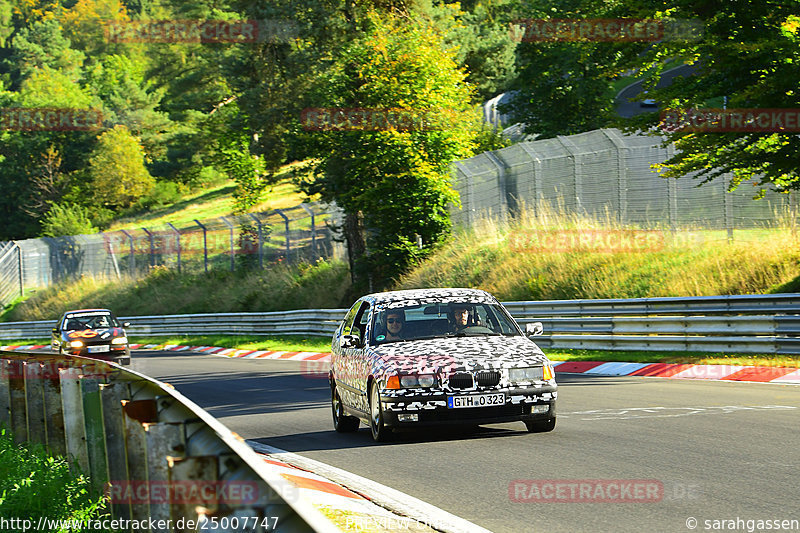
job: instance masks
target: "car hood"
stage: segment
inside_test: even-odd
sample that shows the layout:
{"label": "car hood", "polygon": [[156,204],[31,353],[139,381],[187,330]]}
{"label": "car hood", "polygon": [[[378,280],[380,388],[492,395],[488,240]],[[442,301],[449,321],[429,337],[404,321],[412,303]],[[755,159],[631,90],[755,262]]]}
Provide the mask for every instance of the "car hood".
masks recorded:
{"label": "car hood", "polygon": [[106,340],[110,340],[114,338],[125,336],[125,332],[123,328],[111,327],[113,328],[90,329],[71,331],[66,331],[62,332],[62,336],[70,340],[101,341]]}
{"label": "car hood", "polygon": [[433,372],[445,369],[451,371],[507,368],[528,366],[549,361],[536,344],[523,336],[508,337],[500,336],[473,336],[469,337],[453,337],[389,343],[371,348],[372,353],[381,360],[381,366],[407,372]]}

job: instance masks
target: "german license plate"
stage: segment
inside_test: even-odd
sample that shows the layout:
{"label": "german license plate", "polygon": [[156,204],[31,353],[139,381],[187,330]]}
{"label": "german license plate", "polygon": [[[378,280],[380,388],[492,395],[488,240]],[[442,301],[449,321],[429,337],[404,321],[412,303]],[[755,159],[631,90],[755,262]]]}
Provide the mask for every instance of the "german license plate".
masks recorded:
{"label": "german license plate", "polygon": [[505,404],[505,395],[501,393],[496,394],[471,395],[467,396],[452,396],[448,397],[448,408],[472,408],[477,407],[500,406]]}
{"label": "german license plate", "polygon": [[99,346],[89,346],[88,349],[88,353],[98,353],[109,352],[111,348],[107,345],[101,345]]}

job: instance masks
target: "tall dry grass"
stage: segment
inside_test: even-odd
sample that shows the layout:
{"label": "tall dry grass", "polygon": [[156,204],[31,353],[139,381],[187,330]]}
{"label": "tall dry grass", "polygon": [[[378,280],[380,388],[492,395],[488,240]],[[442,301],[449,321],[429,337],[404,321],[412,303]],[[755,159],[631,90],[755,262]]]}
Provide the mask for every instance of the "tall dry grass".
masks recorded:
{"label": "tall dry grass", "polygon": [[[485,218],[470,231],[455,233],[451,242],[422,264],[405,274],[397,283],[397,289],[451,286],[483,288],[503,300],[659,297],[765,293],[795,290],[800,280],[800,246],[790,224],[778,224],[771,228],[736,231],[736,241],[728,243],[726,232],[683,229],[674,232],[662,227],[636,228],[619,224],[608,214],[602,217],[591,217],[561,213],[557,208],[539,205],[536,210],[528,208],[509,225]],[[620,249],[615,246],[629,241],[631,234],[651,244]]]}

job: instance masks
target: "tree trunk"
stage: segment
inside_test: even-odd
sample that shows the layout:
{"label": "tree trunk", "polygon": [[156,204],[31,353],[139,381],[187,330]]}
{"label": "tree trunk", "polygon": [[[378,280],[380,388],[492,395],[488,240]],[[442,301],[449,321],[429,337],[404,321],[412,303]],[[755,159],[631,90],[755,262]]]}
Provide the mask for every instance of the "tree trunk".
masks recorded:
{"label": "tree trunk", "polygon": [[355,287],[366,281],[358,266],[361,258],[366,254],[366,245],[364,233],[364,228],[363,213],[359,211],[356,213],[346,213],[344,223],[344,231],[347,244],[351,276],[351,281]]}

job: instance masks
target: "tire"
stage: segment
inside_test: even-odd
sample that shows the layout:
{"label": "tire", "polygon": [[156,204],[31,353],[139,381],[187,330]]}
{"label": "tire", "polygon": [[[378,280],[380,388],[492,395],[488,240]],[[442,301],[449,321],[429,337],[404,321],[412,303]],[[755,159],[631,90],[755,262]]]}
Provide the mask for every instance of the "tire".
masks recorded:
{"label": "tire", "polygon": [[552,431],[555,427],[556,423],[556,416],[546,420],[540,421],[524,421],[528,432],[535,433],[548,432]]}
{"label": "tire", "polygon": [[342,433],[347,433],[357,431],[360,423],[359,419],[354,417],[346,416],[344,412],[343,404],[334,385],[331,388],[332,397],[331,398],[333,420],[335,431]]}
{"label": "tire", "polygon": [[389,440],[391,431],[384,423],[384,419],[379,397],[379,390],[376,382],[373,381],[370,387],[370,425],[374,441],[379,442],[384,442]]}

